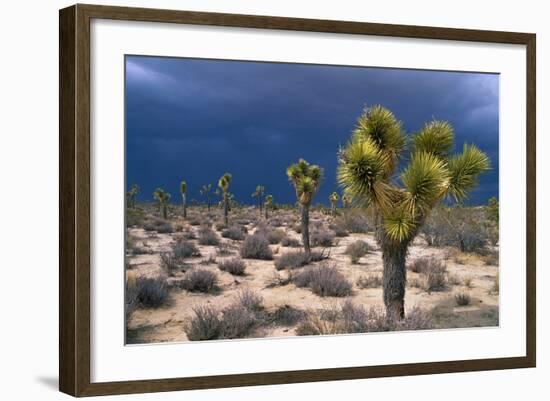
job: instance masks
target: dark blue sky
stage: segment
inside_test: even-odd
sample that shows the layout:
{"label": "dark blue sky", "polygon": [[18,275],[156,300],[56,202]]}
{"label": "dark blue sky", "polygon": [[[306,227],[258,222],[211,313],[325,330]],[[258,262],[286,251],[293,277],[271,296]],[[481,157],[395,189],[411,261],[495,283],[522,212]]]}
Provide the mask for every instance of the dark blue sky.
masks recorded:
{"label": "dark blue sky", "polygon": [[314,203],[327,203],[327,197],[333,191],[340,191],[336,184],[336,153],[340,144],[345,144],[364,106],[380,104],[392,110],[409,134],[421,128],[425,122],[435,118],[449,121],[455,128],[457,150],[461,149],[464,142],[475,143],[490,156],[493,169],[481,177],[480,186],[470,195],[470,204],[485,203],[490,196],[498,196],[498,75],[488,74],[335,66],[126,56],[126,143],[127,187],[136,182],[142,188],[139,200],[151,200],[153,190],[160,186],[171,193],[173,201],[180,202],[179,183],[183,178],[188,184],[188,199],[200,199],[199,188],[210,182],[215,189],[219,177],[227,171],[234,175],[231,190],[238,201],[248,203],[253,201],[250,195],[258,184],[262,184],[278,203],[295,203],[295,194],[286,176],[286,167],[301,157],[324,168],[325,178]]}

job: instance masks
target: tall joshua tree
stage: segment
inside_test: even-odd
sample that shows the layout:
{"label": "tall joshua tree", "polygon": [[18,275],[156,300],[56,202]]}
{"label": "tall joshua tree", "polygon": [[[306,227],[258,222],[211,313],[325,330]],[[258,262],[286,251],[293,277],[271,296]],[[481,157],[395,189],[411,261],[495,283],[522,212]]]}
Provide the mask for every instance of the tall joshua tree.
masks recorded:
{"label": "tall joshua tree", "polygon": [[224,217],[224,224],[228,226],[228,215],[230,198],[229,193],[229,188],[232,178],[232,174],[226,173],[219,179],[218,186],[222,192],[223,199]]}
{"label": "tall joshua tree", "polygon": [[296,192],[296,196],[301,208],[301,229],[304,248],[307,253],[310,252],[309,229],[309,210],[313,199],[321,183],[323,176],[323,171],[318,165],[310,165],[307,161],[300,159],[297,163],[292,165],[287,168],[287,175],[294,187]]}
{"label": "tall joshua tree", "polygon": [[129,208],[135,208],[135,198],[140,191],[140,187],[136,184],[133,184],[130,189],[127,193],[127,204]]}
{"label": "tall joshua tree", "polygon": [[153,194],[154,198],[158,201],[159,206],[159,210],[162,210],[162,215],[164,219],[167,219],[167,209],[168,201],[169,203],[171,197],[170,193],[169,193],[165,191],[161,188],[157,188],[154,192]]}
{"label": "tall joshua tree", "polygon": [[180,186],[180,191],[182,198],[183,214],[183,216],[186,220],[187,216],[187,201],[186,197],[187,189],[187,185],[185,181],[181,181]]}
{"label": "tall joshua tree", "polygon": [[269,217],[267,212],[273,208],[273,197],[272,195],[268,195],[266,196],[265,205],[265,217],[267,221]]}
{"label": "tall joshua tree", "polygon": [[337,204],[339,200],[339,196],[338,193],[334,192],[329,196],[329,199],[331,203],[331,212],[333,216],[336,214],[336,210]]}
{"label": "tall joshua tree", "polygon": [[464,145],[461,154],[451,154],[454,142],[453,128],[449,123],[435,120],[425,124],[421,130],[412,136],[411,152],[407,156],[408,164],[398,177],[394,175],[407,144],[407,137],[403,131],[400,123],[390,111],[380,106],[374,106],[363,111],[349,142],[339,153],[338,181],[353,201],[373,208],[376,217],[377,239],[382,249],[383,263],[383,296],[388,318],[404,318],[404,302],[406,279],[405,263],[409,245],[415,237],[434,206],[447,197],[460,201],[477,185],[478,176],[490,168],[489,157],[474,145]]}
{"label": "tall joshua tree", "polygon": [[211,196],[212,184],[206,184],[208,185],[203,185],[200,190],[200,194],[206,198],[207,200],[208,213],[211,209]]}
{"label": "tall joshua tree", "polygon": [[251,195],[252,197],[257,199],[260,215],[262,214],[262,210],[263,200],[265,192],[265,187],[260,185],[258,185],[255,190]]}

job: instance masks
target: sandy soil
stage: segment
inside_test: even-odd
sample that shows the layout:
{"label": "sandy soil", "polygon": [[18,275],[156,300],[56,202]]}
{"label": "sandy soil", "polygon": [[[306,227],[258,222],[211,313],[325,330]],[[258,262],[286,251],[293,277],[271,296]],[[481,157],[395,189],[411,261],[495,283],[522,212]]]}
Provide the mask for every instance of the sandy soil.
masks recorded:
{"label": "sandy soil", "polygon": [[[236,256],[241,242],[220,238],[232,249],[232,256],[218,256],[217,246],[199,246],[201,256],[186,260],[191,265],[201,264],[201,268],[215,272],[219,279],[219,291],[213,294],[192,293],[173,286],[167,305],[154,309],[137,308],[129,318],[127,342],[132,343],[187,341],[183,327],[193,314],[192,307],[201,304],[209,304],[221,307],[232,303],[240,289],[247,288],[257,291],[264,299],[264,305],[267,311],[273,311],[282,306],[289,305],[305,310],[315,310],[332,306],[341,302],[343,298],[319,297],[306,288],[298,288],[293,284],[270,287],[275,275],[285,276],[285,271],[277,272],[272,261],[245,259],[247,274],[243,276],[235,276],[219,270],[216,263],[204,264],[211,258],[217,261]],[[487,264],[483,257],[471,254],[462,254],[453,248],[442,248],[428,247],[422,238],[417,238],[409,250],[408,262],[423,256],[431,256],[445,261],[450,281],[450,287],[444,291],[430,293],[414,285],[420,280],[419,274],[408,271],[407,276],[406,309],[416,306],[426,310],[433,310],[438,328],[455,327],[482,326],[498,324],[498,294],[492,291],[498,272],[498,266]],[[336,245],[330,248],[329,262],[336,265],[341,273],[354,284],[352,299],[354,303],[366,306],[383,306],[382,288],[360,289],[355,282],[362,276],[373,274],[382,274],[381,252],[377,250],[369,253],[360,259],[358,264],[351,264],[348,256],[344,253],[347,245],[359,239],[366,241],[377,249],[377,244],[372,234],[351,234],[347,237],[335,238]],[[128,228],[128,234],[141,246],[151,253],[138,255],[127,255],[127,275],[154,277],[162,273],[159,253],[168,251],[178,233],[162,234],[146,231],[142,228]],[[263,328],[261,336],[295,336],[295,327],[273,327]],[[454,294],[466,291],[472,298],[471,305],[462,307],[456,305]],[[278,245],[271,245],[275,258],[286,252],[298,250]],[[301,238],[288,224],[283,228],[290,237]],[[330,219],[318,213],[313,213],[312,221]],[[183,278],[184,273],[177,273],[168,281],[175,282]],[[179,224],[196,231],[199,227],[191,227],[183,220],[179,220]],[[468,288],[464,284],[464,278],[472,280]],[[249,224],[248,229],[253,232],[253,225]]]}

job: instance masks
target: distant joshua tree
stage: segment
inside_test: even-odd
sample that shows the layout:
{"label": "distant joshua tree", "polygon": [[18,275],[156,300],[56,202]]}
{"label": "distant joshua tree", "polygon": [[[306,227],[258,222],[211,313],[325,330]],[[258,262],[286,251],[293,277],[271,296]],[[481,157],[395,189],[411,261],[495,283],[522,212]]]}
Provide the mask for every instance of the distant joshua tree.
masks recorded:
{"label": "distant joshua tree", "polygon": [[203,185],[200,190],[200,194],[204,197],[206,198],[207,202],[208,211],[210,212],[211,208],[211,198],[212,184],[206,184],[208,185]]}
{"label": "distant joshua tree", "polygon": [[383,294],[387,317],[401,319],[405,316],[406,259],[409,246],[434,207],[448,195],[458,201],[464,199],[477,184],[478,176],[490,168],[490,161],[486,154],[473,145],[465,144],[461,154],[450,154],[455,140],[453,129],[449,123],[435,120],[425,124],[423,128],[413,136],[409,155],[404,159],[410,161],[400,175],[400,186],[394,176],[401,156],[407,147],[407,138],[400,123],[390,111],[380,106],[365,109],[359,118],[351,139],[339,153],[338,179],[345,192],[358,202],[373,209],[375,217],[377,239],[382,249],[383,265]]}
{"label": "distant joshua tree", "polygon": [[307,161],[300,159],[297,163],[292,165],[287,168],[287,174],[296,191],[296,196],[301,208],[301,229],[304,248],[307,253],[311,252],[309,237],[309,210],[313,199],[321,183],[323,176],[323,171],[318,165],[310,165]]}
{"label": "distant joshua tree", "polygon": [[272,195],[268,195],[266,196],[265,205],[265,216],[266,220],[269,218],[268,213],[269,210],[273,209],[273,205],[274,205],[273,201],[273,197]]}
{"label": "distant joshua tree", "polygon": [[165,191],[161,188],[157,188],[154,192],[153,194],[154,198],[158,201],[159,207],[159,211],[162,210],[162,215],[164,219],[167,219],[167,209],[168,201],[169,203],[171,197],[170,193],[169,193]]}
{"label": "distant joshua tree", "polygon": [[222,192],[223,199],[224,215],[224,224],[228,226],[228,217],[230,197],[229,192],[229,188],[232,178],[232,174],[226,173],[219,179],[218,186]]}
{"label": "distant joshua tree", "polygon": [[135,208],[135,198],[140,191],[140,187],[136,184],[133,184],[130,189],[127,193],[127,206],[130,208]]}
{"label": "distant joshua tree", "polygon": [[341,198],[342,202],[342,205],[344,209],[349,208],[351,204],[351,198],[348,194],[344,193]]}
{"label": "distant joshua tree", "polygon": [[340,197],[339,197],[338,193],[334,192],[329,196],[329,199],[331,203],[331,212],[333,216],[336,214],[337,203],[338,203]]}
{"label": "distant joshua tree", "polygon": [[183,216],[186,220],[187,216],[187,202],[186,198],[187,190],[187,186],[186,181],[181,181],[180,186],[180,191],[182,198],[183,214]]}
{"label": "distant joshua tree", "polygon": [[265,187],[260,185],[258,185],[255,190],[251,195],[252,197],[257,199],[260,215],[262,214],[262,206],[264,201],[263,200],[265,192]]}

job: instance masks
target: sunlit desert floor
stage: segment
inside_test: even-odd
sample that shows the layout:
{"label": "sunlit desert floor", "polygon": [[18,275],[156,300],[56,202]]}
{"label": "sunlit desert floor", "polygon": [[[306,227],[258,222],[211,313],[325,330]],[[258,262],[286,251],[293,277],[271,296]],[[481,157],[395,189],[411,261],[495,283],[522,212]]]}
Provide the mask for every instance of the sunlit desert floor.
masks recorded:
{"label": "sunlit desert floor", "polygon": [[[127,330],[127,343],[179,342],[188,340],[184,327],[194,315],[193,308],[205,304],[220,308],[230,305],[244,287],[256,291],[263,299],[263,307],[268,314],[288,305],[306,312],[334,308],[346,299],[366,308],[373,306],[383,308],[382,285],[372,288],[362,288],[358,283],[362,277],[382,276],[382,262],[381,253],[372,232],[362,234],[352,233],[348,236],[334,238],[334,246],[326,248],[313,248],[329,256],[327,260],[311,264],[328,263],[335,266],[353,286],[351,295],[347,297],[320,297],[307,288],[298,288],[295,284],[273,285],[277,278],[284,278],[288,271],[276,271],[273,260],[243,259],[246,265],[246,273],[242,276],[234,276],[219,269],[217,263],[226,258],[238,257],[241,242],[219,237],[229,254],[220,256],[219,246],[198,245],[196,239],[190,240],[198,246],[201,256],[186,258],[186,264],[191,267],[196,266],[214,272],[218,278],[217,289],[211,293],[190,292],[177,285],[185,276],[185,272],[175,272],[167,278],[170,289],[168,301],[158,308],[137,307],[129,316]],[[407,264],[421,257],[432,257],[446,264],[446,287],[438,291],[427,291],[421,283],[423,276],[408,269],[405,303],[407,312],[416,307],[431,313],[435,329],[492,326],[498,325],[498,257],[489,258],[471,253],[462,253],[453,247],[440,248],[428,246],[420,235],[409,248]],[[135,226],[128,228],[128,234],[145,253],[139,254],[127,253],[127,277],[156,277],[165,273],[161,267],[160,253],[169,252],[179,233],[159,233]],[[279,337],[296,335],[296,325],[279,325],[275,323],[256,328],[250,337]],[[361,239],[374,248],[353,265],[345,252],[347,245]],[[298,215],[285,211],[294,217],[276,229],[284,230],[287,236],[300,240],[301,236],[293,229]],[[187,220],[179,217],[170,221],[179,227],[196,233],[200,226],[190,226]],[[312,224],[328,225],[331,217],[313,211],[311,218]],[[275,244],[270,246],[276,260],[283,253],[300,250]],[[470,296],[469,306],[459,306],[455,295],[464,293]],[[246,225],[250,236],[255,229],[253,221]]]}

